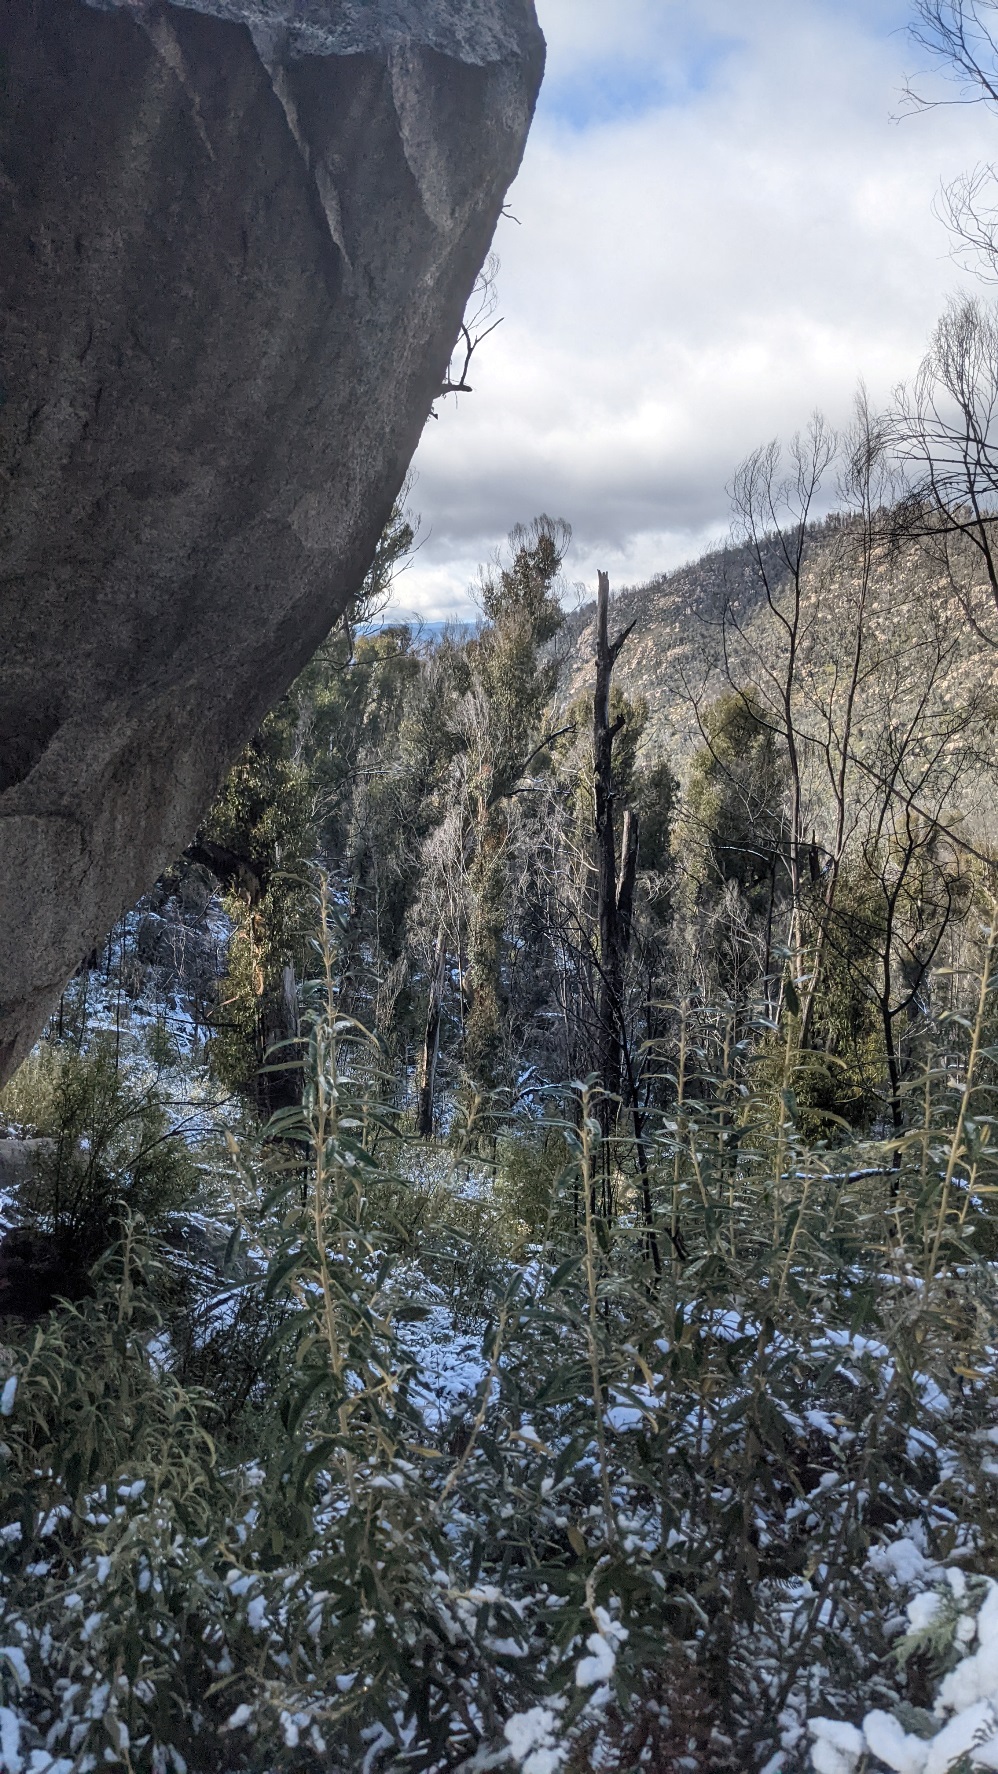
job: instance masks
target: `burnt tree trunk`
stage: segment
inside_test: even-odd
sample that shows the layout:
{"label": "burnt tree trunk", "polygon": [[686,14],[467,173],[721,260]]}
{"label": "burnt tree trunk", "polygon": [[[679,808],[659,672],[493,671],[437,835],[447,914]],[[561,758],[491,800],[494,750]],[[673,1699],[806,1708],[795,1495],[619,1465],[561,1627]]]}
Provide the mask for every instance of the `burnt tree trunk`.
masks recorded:
{"label": "burnt tree trunk", "polygon": [[615,1126],[621,1091],[624,969],[629,946],[638,849],[638,816],[629,809],[624,817],[619,874],[617,865],[614,814],[613,740],[623,725],[623,716],[610,720],[610,693],[614,666],[633,624],[611,643],[608,630],[609,581],[605,571],[598,574],[593,732],[595,837],[597,870],[597,911],[599,956],[596,1071],[601,1085],[600,1120],[604,1135],[602,1176],[603,1212],[612,1212],[608,1139]]}
{"label": "burnt tree trunk", "polygon": [[430,1139],[433,1134],[435,1077],[439,1045],[444,980],[446,968],[446,947],[443,929],[437,939],[431,976],[423,1045],[420,1059],[416,1130],[419,1137]]}
{"label": "burnt tree trunk", "polygon": [[294,967],[289,962],[282,970],[279,982],[259,999],[256,1022],[257,1068],[255,1082],[256,1107],[262,1121],[266,1122],[280,1110],[300,1107],[302,1099],[303,1083],[303,1046],[299,1032],[299,1008]]}

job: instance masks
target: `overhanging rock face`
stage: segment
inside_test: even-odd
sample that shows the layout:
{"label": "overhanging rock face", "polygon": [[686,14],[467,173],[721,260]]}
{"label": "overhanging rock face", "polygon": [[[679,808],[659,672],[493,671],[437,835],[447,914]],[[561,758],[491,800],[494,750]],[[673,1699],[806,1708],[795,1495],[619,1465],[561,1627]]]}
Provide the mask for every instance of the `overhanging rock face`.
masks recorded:
{"label": "overhanging rock face", "polygon": [[530,0],[187,0],[181,5],[75,0],[0,0],[0,1080],[20,1061],[79,960],[191,837],[228,764],[358,588],[419,436],[523,147],[542,71],[543,45]]}

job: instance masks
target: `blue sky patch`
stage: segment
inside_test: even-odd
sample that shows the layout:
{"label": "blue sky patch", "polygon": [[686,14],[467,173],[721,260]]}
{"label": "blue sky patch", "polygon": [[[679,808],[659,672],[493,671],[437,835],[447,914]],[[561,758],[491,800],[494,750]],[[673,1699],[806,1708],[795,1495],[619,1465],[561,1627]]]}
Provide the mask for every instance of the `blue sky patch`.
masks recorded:
{"label": "blue sky patch", "polygon": [[693,104],[716,84],[731,55],[742,46],[736,38],[717,38],[688,45],[662,44],[660,54],[653,59],[604,60],[561,72],[552,69],[543,83],[538,108],[538,118],[580,131],[614,122],[632,120],[656,110]]}

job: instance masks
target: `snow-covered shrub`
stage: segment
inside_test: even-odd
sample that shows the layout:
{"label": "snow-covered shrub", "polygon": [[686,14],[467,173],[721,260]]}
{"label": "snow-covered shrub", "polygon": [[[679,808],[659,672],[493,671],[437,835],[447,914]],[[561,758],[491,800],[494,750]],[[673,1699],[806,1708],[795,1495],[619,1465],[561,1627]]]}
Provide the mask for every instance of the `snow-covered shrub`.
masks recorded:
{"label": "snow-covered shrub", "polygon": [[[246,1173],[256,1192],[255,1263],[242,1284],[274,1306],[266,1363],[271,1393],[250,1399],[235,1442],[219,1447],[212,1398],[178,1382],[171,1368],[173,1338],[157,1311],[156,1257],[134,1223],[94,1277],[93,1297],[50,1317],[0,1353],[3,1513],[0,1517],[0,1727],[0,1764],[11,1774],[68,1766],[81,1773],[113,1762],[137,1771],[327,1767],[447,1767],[486,1744],[504,1744],[504,1722],[529,1710],[543,1690],[559,1619],[537,1568],[513,1573],[497,1540],[506,1533],[514,1492],[479,1483],[475,1467],[490,1439],[484,1425],[456,1455],[430,1427],[420,1406],[416,1365],[401,1332],[421,1311],[391,1293],[392,1270],[412,1258],[413,1233],[384,1210],[397,1191],[373,1158],[379,1112],[342,1073],[351,1033],[328,996],[313,1019],[305,1105],[271,1123],[267,1158]],[[595,1605],[587,1611],[591,1636],[617,1631]],[[527,1437],[517,1465],[526,1479],[534,1448]]]}
{"label": "snow-covered shrub", "polygon": [[820,1717],[808,1721],[813,1741],[811,1761],[815,1774],[855,1774],[861,1766],[912,1774],[970,1774],[970,1769],[998,1769],[998,1585],[991,1579],[967,1578],[960,1566],[950,1566],[935,1589],[917,1591],[907,1605],[908,1633],[897,1650],[902,1662],[916,1653],[929,1652],[940,1671],[932,1710],[902,1704],[889,1711],[876,1707],[865,1714],[859,1726]]}
{"label": "snow-covered shrub", "polygon": [[[115,1763],[140,1774],[520,1768],[527,1774],[650,1768],[854,1774],[873,1756],[926,1754],[990,1700],[979,1655],[990,1642],[981,1573],[998,1567],[994,1432],[995,1274],[972,1248],[985,1209],[966,1184],[987,1143],[942,1085],[898,1172],[879,1147],[814,1147],[796,1125],[793,1102],[743,1100],[738,1127],[722,1094],[693,1099],[644,1133],[659,1260],[635,1188],[635,1148],[625,1133],[608,1149],[591,1086],[549,1093],[543,1137],[563,1158],[526,1247],[480,1236],[474,1215],[448,1214],[445,1180],[406,1181],[420,1167],[375,1091],[362,1033],[339,1014],[329,968],[313,1016],[304,1106],[276,1117],[261,1150],[229,1141],[242,1186],[232,1242],[250,1246],[235,1271],[202,1279],[205,1315],[227,1318],[213,1357],[246,1369],[221,1410],[208,1389],[181,1383],[182,1326],[146,1235],[134,1225],[95,1278],[93,1298],[11,1338],[1,1353],[0,1758],[14,1774],[80,1774]],[[948,1657],[938,1711],[927,1673],[933,1656]],[[618,1211],[597,1211],[609,1173]]]}
{"label": "snow-covered shrub", "polygon": [[121,1209],[156,1225],[191,1196],[197,1177],[190,1149],[176,1133],[158,1083],[119,1064],[118,1041],[108,1030],[98,1030],[84,1051],[69,1043],[42,1045],[2,1092],[2,1105],[15,1121],[43,1137],[31,1176],[22,1183],[12,1207],[17,1221],[42,1233],[55,1259],[75,1275],[95,1261],[113,1240]]}

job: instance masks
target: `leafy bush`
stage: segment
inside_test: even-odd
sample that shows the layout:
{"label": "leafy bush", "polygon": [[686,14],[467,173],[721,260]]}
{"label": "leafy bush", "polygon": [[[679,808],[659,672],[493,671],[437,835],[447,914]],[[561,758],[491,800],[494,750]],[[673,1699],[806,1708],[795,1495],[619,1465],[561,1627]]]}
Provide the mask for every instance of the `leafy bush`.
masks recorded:
{"label": "leafy bush", "polygon": [[157,1088],[141,1085],[118,1063],[114,1036],[98,1032],[87,1050],[43,1042],[2,1093],[2,1107],[12,1119],[47,1140],[37,1156],[35,1175],[19,1189],[16,1205],[19,1220],[44,1232],[54,1254],[74,1275],[85,1271],[114,1240],[122,1208],[155,1224],[190,1197],[197,1178],[190,1151],[174,1129]]}
{"label": "leafy bush", "polygon": [[[632,1138],[603,1145],[595,1086],[552,1097],[543,1192],[550,1206],[521,1257],[495,1239],[468,1264],[467,1228],[449,1229],[445,1189],[407,1183],[395,1117],[379,1107],[363,1033],[337,1008],[326,901],[322,984],[311,1016],[304,1105],[276,1116],[260,1149],[231,1143],[244,1205],[231,1242],[250,1246],[240,1279],[205,1281],[207,1308],[225,1316],[251,1375],[235,1408],[178,1379],[178,1340],[153,1306],[162,1295],[147,1235],[130,1223],[95,1275],[93,1298],[17,1338],[1,1357],[5,1517],[0,1523],[2,1753],[30,1774],[119,1764],[141,1773],[327,1768],[437,1771],[517,1765],[530,1774],[589,1768],[803,1769],[812,1739],[839,1755],[871,1713],[933,1721],[925,1649],[891,1660],[911,1586],[960,1565],[973,1598],[997,1559],[998,1463],[990,1459],[996,1292],[992,1266],[975,1255],[974,1213],[986,1218],[990,1082],[988,979],[976,1021],[963,1030],[962,1085],[954,1092],[952,1054],[925,1077],[925,1119],[902,1148],[807,1143],[792,1100],[688,1093],[643,1135],[661,1270],[656,1270]],[[614,1174],[615,1219],[597,1211],[607,1163]]]}
{"label": "leafy bush", "polygon": [[[872,1708],[857,1727],[843,1720],[814,1717],[809,1723],[814,1774],[855,1774],[859,1765],[909,1774],[973,1774],[974,1769],[998,1767],[998,1585],[990,1578],[968,1577],[958,1563],[942,1571],[922,1560],[923,1569],[912,1572],[908,1585],[914,1592],[906,1607],[908,1631],[894,1653],[902,1666],[913,1658],[927,1659],[934,1675],[932,1709],[904,1702],[890,1709]],[[934,1587],[924,1588],[925,1577],[935,1577]]]}

